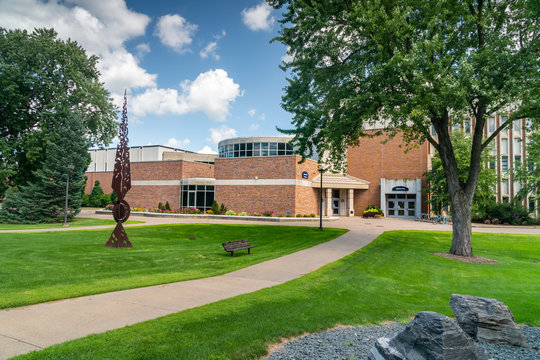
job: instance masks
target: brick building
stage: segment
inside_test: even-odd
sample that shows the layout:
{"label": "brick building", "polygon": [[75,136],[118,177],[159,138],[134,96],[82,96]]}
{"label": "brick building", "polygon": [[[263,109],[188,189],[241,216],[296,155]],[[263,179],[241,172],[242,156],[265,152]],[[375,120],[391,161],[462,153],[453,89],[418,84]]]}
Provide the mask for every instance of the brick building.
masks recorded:
{"label": "brick building", "polygon": [[[276,215],[319,214],[321,177],[316,159],[307,159],[302,163],[289,144],[291,137],[245,137],[224,140],[218,143],[218,155],[199,154],[162,146],[134,147],[130,149],[131,163],[132,189],[128,192],[126,200],[134,207],[156,207],[159,202],[169,202],[172,208],[196,207],[204,211],[209,209],[214,199],[236,212],[259,213],[272,210]],[[389,140],[383,135],[361,139],[359,146],[347,148],[347,174],[323,173],[322,189],[323,215],[342,216],[360,215],[368,205],[381,206],[386,216],[416,218],[428,210],[426,196],[421,190],[426,187],[424,174],[430,167],[431,159],[436,151],[426,142],[404,152],[403,138],[399,134]],[[497,201],[506,201],[517,193],[520,185],[513,181],[510,169],[525,157],[525,124],[520,120],[510,129],[500,134],[495,140],[494,152],[500,161],[490,164],[502,178],[496,189]],[[115,149],[91,150],[92,161],[86,174],[88,178],[86,193],[90,192],[95,180],[99,180],[105,193],[110,193]],[[488,136],[504,118],[498,116],[487,121],[485,132]],[[469,133],[474,125],[467,121],[454,127]],[[536,205],[527,199],[523,202],[530,207]]]}

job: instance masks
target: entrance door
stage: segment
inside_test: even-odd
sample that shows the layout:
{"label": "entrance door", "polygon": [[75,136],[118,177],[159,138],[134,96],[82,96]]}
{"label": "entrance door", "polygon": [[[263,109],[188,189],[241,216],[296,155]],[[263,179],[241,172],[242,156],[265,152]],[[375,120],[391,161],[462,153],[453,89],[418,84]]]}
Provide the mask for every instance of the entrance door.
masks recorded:
{"label": "entrance door", "polygon": [[332,215],[335,216],[339,216],[340,214],[340,193],[339,189],[337,190],[332,190]]}
{"label": "entrance door", "polygon": [[388,217],[406,217],[408,218],[415,217],[416,199],[416,194],[387,194],[387,213]]}
{"label": "entrance door", "polygon": [[195,207],[196,203],[196,195],[195,191],[189,191],[188,194],[188,201],[187,206],[190,207]]}

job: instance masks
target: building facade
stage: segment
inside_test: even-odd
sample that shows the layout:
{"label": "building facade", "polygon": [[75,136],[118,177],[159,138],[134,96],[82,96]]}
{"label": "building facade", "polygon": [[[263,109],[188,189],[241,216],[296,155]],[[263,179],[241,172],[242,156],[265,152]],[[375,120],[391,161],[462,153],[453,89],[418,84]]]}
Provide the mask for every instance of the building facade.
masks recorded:
{"label": "building facade", "polygon": [[[276,215],[319,214],[321,199],[323,215],[332,216],[348,216],[361,215],[368,205],[380,206],[388,217],[416,218],[429,211],[427,204],[427,195],[421,190],[426,188],[425,173],[430,169],[431,159],[435,153],[433,147],[426,142],[415,146],[406,153],[403,138],[398,134],[390,139],[384,134],[361,139],[360,146],[349,147],[347,151],[347,174],[336,174],[325,171],[322,175],[322,189],[318,162],[314,159],[301,160],[289,143],[292,137],[246,137],[223,140],[218,145],[218,154],[197,154],[179,149],[157,146],[134,147],[130,149],[132,186],[125,199],[134,207],[157,207],[158,203],[169,202],[172,208],[195,207],[203,211],[208,210],[214,200],[237,213],[246,212],[250,214],[271,211]],[[526,139],[525,124],[522,120],[496,137],[493,151],[499,161],[486,165],[494,168],[503,180],[497,186],[495,194],[499,201],[507,201],[519,192],[519,184],[513,180],[511,171],[525,156]],[[95,180],[99,180],[104,192],[110,193],[115,149],[91,150],[92,161],[86,174],[88,178],[86,192],[90,193]],[[505,118],[500,116],[488,120],[484,134],[488,137]],[[474,127],[474,123],[464,122],[453,129],[468,132]],[[526,198],[523,204],[530,207],[536,205]]]}

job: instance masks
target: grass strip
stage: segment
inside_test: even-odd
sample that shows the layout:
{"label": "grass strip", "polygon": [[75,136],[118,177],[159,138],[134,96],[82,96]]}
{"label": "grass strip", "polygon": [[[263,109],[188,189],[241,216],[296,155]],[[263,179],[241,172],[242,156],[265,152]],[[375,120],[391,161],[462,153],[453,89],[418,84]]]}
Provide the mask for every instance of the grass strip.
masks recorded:
{"label": "grass strip", "polygon": [[[112,230],[89,230],[79,231],[0,234],[0,309],[60,299],[218,275],[304,249],[332,239],[346,232],[342,229],[328,229],[322,232],[315,227],[283,226],[195,224],[132,227],[126,230],[134,249],[113,249],[103,248]],[[233,257],[223,250],[221,242],[248,238],[255,247],[248,256],[246,251],[240,251]]]}
{"label": "grass strip", "polygon": [[[14,224],[0,223],[0,230],[16,230],[37,229],[41,229],[62,228],[64,223],[31,224]],[[91,218],[77,217],[68,223],[69,227],[90,226],[113,225],[117,223],[111,219],[103,219]],[[144,221],[127,221],[126,224],[135,223],[144,223]]]}
{"label": "grass strip", "polygon": [[418,311],[429,310],[452,316],[448,302],[451,294],[458,293],[497,298],[509,306],[517,322],[540,326],[540,303],[538,299],[538,280],[540,276],[540,236],[497,234],[473,234],[474,254],[499,260],[499,264],[484,264],[464,263],[436,256],[434,252],[447,252],[451,242],[451,234],[438,232],[394,231],[385,233],[368,246],[319,270],[284,284],[116,330],[72,341],[20,357],[24,359],[218,359],[255,359],[264,355],[268,346],[283,337],[298,336],[305,332],[316,332],[342,324],[358,325],[395,321],[408,322]]}

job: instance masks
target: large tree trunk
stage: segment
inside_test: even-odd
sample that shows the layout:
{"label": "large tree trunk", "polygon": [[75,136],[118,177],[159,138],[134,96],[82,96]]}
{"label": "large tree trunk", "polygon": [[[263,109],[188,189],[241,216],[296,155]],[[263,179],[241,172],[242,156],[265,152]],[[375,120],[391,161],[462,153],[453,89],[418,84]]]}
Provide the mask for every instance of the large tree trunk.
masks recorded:
{"label": "large tree trunk", "polygon": [[453,225],[452,243],[450,251],[451,254],[470,257],[473,256],[472,247],[471,211],[472,205],[472,195],[470,199],[464,191],[457,191],[454,196],[451,196],[451,206]]}

